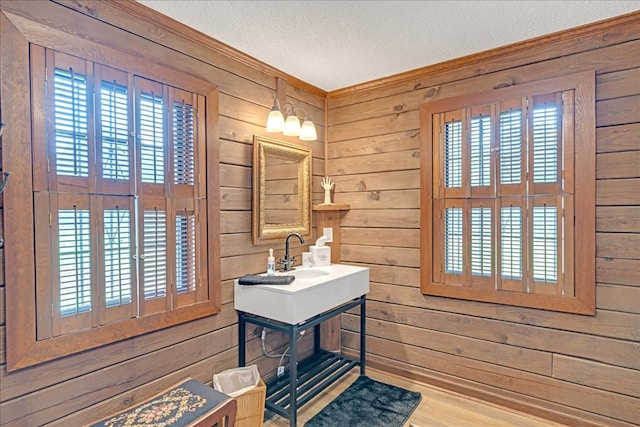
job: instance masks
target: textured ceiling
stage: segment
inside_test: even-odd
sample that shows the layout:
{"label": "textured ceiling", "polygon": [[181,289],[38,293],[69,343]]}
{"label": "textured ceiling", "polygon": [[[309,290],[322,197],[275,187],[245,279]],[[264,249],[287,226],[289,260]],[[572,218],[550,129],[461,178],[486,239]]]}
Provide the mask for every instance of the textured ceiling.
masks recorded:
{"label": "textured ceiling", "polygon": [[502,46],[627,13],[640,10],[640,1],[551,1],[324,1],[138,0],[144,4],[288,74],[326,91],[331,91]]}

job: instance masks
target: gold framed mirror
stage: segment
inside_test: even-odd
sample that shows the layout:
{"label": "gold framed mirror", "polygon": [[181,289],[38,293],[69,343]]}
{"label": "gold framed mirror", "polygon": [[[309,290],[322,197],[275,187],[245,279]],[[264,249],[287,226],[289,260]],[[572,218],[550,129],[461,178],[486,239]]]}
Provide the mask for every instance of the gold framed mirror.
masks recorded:
{"label": "gold framed mirror", "polygon": [[307,238],[311,235],[312,212],[311,207],[311,167],[312,163],[311,148],[296,145],[260,136],[254,134],[253,149],[253,177],[252,232],[254,244],[264,242],[284,239],[289,234],[295,232]]}

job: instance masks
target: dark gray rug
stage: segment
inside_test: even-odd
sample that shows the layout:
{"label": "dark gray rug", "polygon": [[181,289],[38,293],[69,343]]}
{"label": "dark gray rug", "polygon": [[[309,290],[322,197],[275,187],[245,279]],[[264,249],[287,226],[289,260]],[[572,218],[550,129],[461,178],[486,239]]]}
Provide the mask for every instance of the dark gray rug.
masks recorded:
{"label": "dark gray rug", "polygon": [[410,391],[402,388],[373,380],[365,376],[360,376],[355,382],[306,423],[304,427],[331,427],[335,426],[364,427],[402,427],[416,408],[422,397],[419,392]]}

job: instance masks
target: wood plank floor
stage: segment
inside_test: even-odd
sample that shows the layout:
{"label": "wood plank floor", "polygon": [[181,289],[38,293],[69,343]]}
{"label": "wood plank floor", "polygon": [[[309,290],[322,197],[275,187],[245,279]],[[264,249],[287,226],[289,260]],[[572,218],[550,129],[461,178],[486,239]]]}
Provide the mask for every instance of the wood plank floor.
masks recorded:
{"label": "wood plank floor", "polygon": [[[371,368],[367,368],[367,376],[373,379],[414,391],[419,391],[422,395],[422,399],[419,405],[404,427],[534,427],[565,426],[560,424],[468,397],[442,389],[409,380]],[[304,406],[298,410],[298,426],[302,427],[307,420],[317,413],[356,380],[359,370],[353,369],[352,371]],[[276,427],[289,427],[288,419],[276,416],[265,422],[263,426]]]}

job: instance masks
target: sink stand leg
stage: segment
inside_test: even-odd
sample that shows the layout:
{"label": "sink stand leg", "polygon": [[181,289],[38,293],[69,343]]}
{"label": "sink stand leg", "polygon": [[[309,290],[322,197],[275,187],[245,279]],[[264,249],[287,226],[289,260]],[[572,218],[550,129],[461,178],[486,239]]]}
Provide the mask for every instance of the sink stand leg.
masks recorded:
{"label": "sink stand leg", "polygon": [[245,351],[246,341],[245,342],[246,336],[246,329],[245,316],[244,312],[239,312],[238,315],[239,320],[238,322],[239,334],[238,359],[240,367],[244,367],[246,362],[246,355]]}
{"label": "sink stand leg", "polygon": [[365,296],[361,296],[360,317],[360,375],[365,376],[365,366],[366,344],[366,300]]}
{"label": "sink stand leg", "polygon": [[296,427],[297,423],[297,350],[296,345],[297,341],[298,329],[297,325],[291,325],[289,329],[289,338],[290,342],[289,355],[289,381],[290,392],[289,423],[291,427]]}

